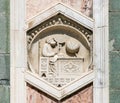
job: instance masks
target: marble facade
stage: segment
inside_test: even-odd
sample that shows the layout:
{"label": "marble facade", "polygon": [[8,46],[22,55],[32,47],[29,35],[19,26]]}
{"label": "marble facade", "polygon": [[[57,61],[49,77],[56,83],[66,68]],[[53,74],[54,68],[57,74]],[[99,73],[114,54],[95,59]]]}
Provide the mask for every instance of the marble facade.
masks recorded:
{"label": "marble facade", "polygon": [[[11,56],[14,58],[11,58],[11,92],[11,103],[58,103],[69,95],[73,96],[59,103],[79,102],[89,103],[108,103],[108,101],[105,102],[103,98],[104,98],[105,94],[108,96],[108,86],[107,82],[108,78],[105,74],[109,73],[108,72],[107,62],[108,60],[104,53],[107,53],[106,45],[102,45],[107,41],[107,36],[108,35],[104,36],[105,32],[107,35],[107,26],[103,27],[108,23],[104,21],[103,15],[99,15],[96,8],[97,8],[99,4],[104,4],[99,0],[99,3],[93,0],[35,0],[31,0],[23,1],[25,0],[17,1],[11,1],[11,7],[16,7],[11,9],[11,43]],[[104,14],[105,9],[100,7],[101,12],[99,13]],[[83,88],[85,88],[76,94],[73,94]],[[22,96],[22,100],[18,97]],[[88,87],[85,87],[90,84],[92,84]],[[41,93],[45,94],[44,97]],[[107,5],[107,1],[104,3]],[[80,99],[81,96],[84,99]],[[105,67],[107,69],[104,71]],[[99,26],[101,27],[99,30]],[[106,16],[107,19],[107,13]],[[88,98],[85,97],[88,96]]]}

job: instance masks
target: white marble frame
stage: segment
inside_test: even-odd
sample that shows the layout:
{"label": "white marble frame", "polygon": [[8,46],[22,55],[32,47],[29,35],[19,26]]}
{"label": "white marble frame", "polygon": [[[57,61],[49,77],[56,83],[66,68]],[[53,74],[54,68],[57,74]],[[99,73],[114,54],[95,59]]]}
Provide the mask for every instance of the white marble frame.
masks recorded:
{"label": "white marble frame", "polygon": [[94,36],[93,34],[93,55],[94,61],[93,61],[95,73],[94,87],[94,103],[109,103],[109,50],[108,52],[109,48],[109,34],[108,29],[109,29],[108,25],[109,27],[108,20],[108,16],[109,0],[93,0],[93,19],[95,20],[93,32]]}
{"label": "white marble frame", "polygon": [[29,29],[34,27],[39,24],[43,21],[47,20],[49,18],[54,16],[59,13],[60,13],[66,16],[67,17],[68,17],[73,20],[74,20],[79,23],[83,26],[91,30],[93,30],[94,24],[93,25],[94,20],[79,12],[73,9],[62,3],[57,3],[57,4],[51,7],[44,11],[39,13],[33,17],[26,21],[26,22],[28,25],[28,26],[30,25],[28,24],[32,22],[32,26],[29,27],[26,27]]}
{"label": "white marble frame", "polygon": [[[25,0],[11,0],[10,9],[10,15],[11,13],[10,20],[10,56],[11,54],[10,62],[11,60],[10,64],[11,84],[10,97],[11,95],[10,102],[13,103],[26,103],[26,85],[26,75],[25,71],[27,67],[27,62],[26,35],[26,29],[28,26],[26,25],[25,12]],[[93,12],[94,16],[93,17],[95,22],[94,23],[94,25],[89,23],[88,22],[89,26],[88,24],[89,29],[95,28],[93,30],[94,37],[93,44],[93,52],[94,66],[95,74],[93,82],[94,90],[94,103],[109,103],[109,78],[108,59],[108,0],[93,0]],[[86,27],[86,21],[86,20],[90,21],[94,21],[92,19],[89,19],[89,18],[74,10],[75,13],[80,15],[75,15],[76,18],[80,17],[81,15],[84,16],[81,21],[80,23],[84,23],[82,25]],[[67,6],[65,9],[68,8]],[[39,23],[38,21],[35,22]],[[70,10],[74,11],[71,9],[70,9]],[[62,8],[57,8],[60,9]]]}
{"label": "white marble frame", "polygon": [[94,72],[92,71],[89,72],[80,78],[76,80],[72,81],[73,82],[61,88],[58,88],[50,83],[40,78],[39,77],[39,76],[27,71],[25,74],[25,81],[35,87],[47,93],[58,100],[60,100],[68,95],[73,93],[78,90],[82,88],[88,84],[91,84],[89,83],[93,82],[94,78]]}
{"label": "white marble frame", "polygon": [[26,91],[25,85],[26,85],[24,77],[24,73],[27,67],[27,61],[26,57],[27,56],[26,47],[26,41],[25,24],[25,4],[26,4],[25,0],[11,0],[10,3],[10,103],[26,103]]}

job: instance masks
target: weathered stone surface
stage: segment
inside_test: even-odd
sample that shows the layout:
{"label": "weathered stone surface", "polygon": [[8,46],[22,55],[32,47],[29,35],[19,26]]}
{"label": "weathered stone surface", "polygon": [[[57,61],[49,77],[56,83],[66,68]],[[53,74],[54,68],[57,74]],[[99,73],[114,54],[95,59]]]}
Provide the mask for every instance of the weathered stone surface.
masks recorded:
{"label": "weathered stone surface", "polygon": [[1,37],[0,42],[0,53],[9,53],[9,0],[0,0],[0,39]]}
{"label": "weathered stone surface", "polygon": [[64,101],[61,103],[93,103],[93,89],[92,91],[93,87],[91,86],[87,86],[89,87],[85,87],[84,89],[80,89],[82,90],[80,91],[74,95],[69,98],[68,98]]}
{"label": "weathered stone surface", "polygon": [[42,11],[48,9],[46,8],[50,8],[53,4],[54,5],[59,2],[59,3],[63,3],[68,6],[73,8],[78,11],[81,12],[86,15],[90,17],[92,17],[92,0],[27,0],[27,19],[32,17],[36,15],[38,13]]}
{"label": "weathered stone surface", "polygon": [[110,73],[110,89],[120,89],[120,73],[116,73],[114,74]]}
{"label": "weathered stone surface", "polygon": [[119,67],[120,61],[120,52],[116,51],[112,52],[110,52],[110,79],[109,77],[110,81],[110,103],[119,103],[120,101],[118,98],[120,98],[120,65]]}
{"label": "weathered stone surface", "polygon": [[10,90],[9,86],[0,85],[0,103],[10,103]]}
{"label": "weathered stone surface", "polygon": [[119,0],[110,0],[109,3],[109,27],[110,25],[109,32],[109,38],[110,36],[109,40],[111,41],[115,41],[111,44],[113,45],[110,44],[112,48],[112,49],[110,48],[109,58],[110,58],[109,64],[110,66],[109,65],[110,69],[110,79],[109,77],[110,83],[109,82],[110,86],[110,103],[120,103],[120,78],[119,80],[120,76],[120,51],[119,53],[120,49],[120,27],[119,29],[120,21],[120,4]]}
{"label": "weathered stone surface", "polygon": [[[1,85],[5,84],[3,85],[9,84],[9,80],[10,76],[9,73],[10,75],[10,63],[9,48],[9,0],[0,0],[0,39],[1,37],[0,42],[0,85]],[[2,93],[1,95],[3,95],[3,93],[1,91],[0,93]],[[5,101],[4,103],[6,103]]]}
{"label": "weathered stone surface", "polygon": [[67,97],[62,100],[58,101],[46,94],[44,94],[44,93],[29,85],[27,87],[27,103],[93,103],[93,86],[91,85],[89,85],[80,90],[73,94]]}
{"label": "weathered stone surface", "polygon": [[0,79],[9,79],[10,77],[10,58],[9,54],[0,54]]}
{"label": "weathered stone surface", "polygon": [[9,57],[10,48],[8,47],[10,47],[9,43],[10,45],[9,36],[9,0],[0,0],[0,103],[9,103],[10,101],[10,90],[9,86],[6,85],[9,85],[10,71],[10,55]]}
{"label": "weathered stone surface", "polygon": [[109,5],[110,3],[109,10],[114,12],[115,11],[120,11],[120,1],[118,0],[109,0]]}
{"label": "weathered stone surface", "polygon": [[120,71],[119,65],[120,63],[120,52],[115,51],[113,52],[108,53],[110,54],[110,70],[112,74],[115,73],[119,73]]}
{"label": "weathered stone surface", "polygon": [[119,50],[120,50],[120,26],[119,28],[120,22],[120,12],[110,12],[110,13],[109,17],[110,16],[109,18],[110,20],[109,19],[110,23],[109,27],[110,25],[109,30],[110,34],[109,38],[110,36],[109,40],[114,40],[114,45],[113,43],[114,50],[113,48],[114,51]]}
{"label": "weathered stone surface", "polygon": [[110,102],[108,103],[120,103],[120,90],[111,90],[110,93]]}
{"label": "weathered stone surface", "polygon": [[45,94],[37,89],[29,85],[27,87],[27,103],[57,103],[57,101],[52,98],[46,94]]}

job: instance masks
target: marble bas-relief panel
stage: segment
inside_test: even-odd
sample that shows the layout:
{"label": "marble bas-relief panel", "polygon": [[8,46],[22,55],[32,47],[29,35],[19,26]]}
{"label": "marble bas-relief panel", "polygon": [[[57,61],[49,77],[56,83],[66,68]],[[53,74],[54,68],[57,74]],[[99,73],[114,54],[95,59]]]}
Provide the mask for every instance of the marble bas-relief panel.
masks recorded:
{"label": "marble bas-relief panel", "polygon": [[61,100],[59,100],[59,101],[44,93],[32,86],[31,87],[28,83],[27,88],[27,103],[93,103],[93,88],[92,84],[88,85],[83,88],[72,94],[67,97],[66,97]]}
{"label": "marble bas-relief panel", "polygon": [[26,10],[27,12],[26,13],[27,17],[26,18],[28,19],[34,16],[38,13],[48,8],[49,8],[59,2],[60,2],[78,11],[83,13],[84,14],[89,17],[92,17],[93,12],[92,8],[93,10],[92,0],[27,0],[26,9],[28,10]]}
{"label": "marble bas-relief panel", "polygon": [[92,58],[92,42],[90,38],[92,38],[92,34],[90,34],[91,32],[87,30],[89,29],[84,28],[73,21],[66,18],[61,15],[58,15],[40,25],[28,32],[28,70],[35,74],[36,74],[42,79],[54,86],[58,88],[62,87],[76,80],[86,73],[90,70],[91,70]]}

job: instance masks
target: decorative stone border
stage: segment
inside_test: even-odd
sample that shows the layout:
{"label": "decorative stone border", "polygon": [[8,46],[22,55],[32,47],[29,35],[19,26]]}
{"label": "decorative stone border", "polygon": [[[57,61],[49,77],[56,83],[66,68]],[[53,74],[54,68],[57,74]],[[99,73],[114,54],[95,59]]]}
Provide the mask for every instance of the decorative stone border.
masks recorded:
{"label": "decorative stone border", "polygon": [[42,23],[36,27],[32,28],[34,29],[28,31],[27,34],[29,36],[28,39],[28,44],[30,45],[36,36],[39,35],[40,32],[45,29],[54,26],[52,27],[59,26],[66,26],[64,27],[69,26],[73,28],[76,29],[83,34],[84,34],[84,35],[88,40],[89,42],[93,42],[91,41],[92,39],[91,35],[92,37],[92,32],[93,31],[89,30],[76,22],[75,22],[72,20],[71,20],[63,15],[61,14],[59,14],[46,21]]}
{"label": "decorative stone border", "polygon": [[30,72],[26,72],[25,75],[25,81],[30,84],[43,91],[57,99],[60,100],[66,96],[71,95],[69,94],[73,93],[86,85],[92,82],[93,82],[94,77],[94,73],[93,71],[89,71],[88,73],[82,76],[78,80],[74,80],[71,84],[70,82],[70,85],[66,85],[65,87],[59,88],[58,88],[54,86],[42,79],[41,79],[36,75]]}

